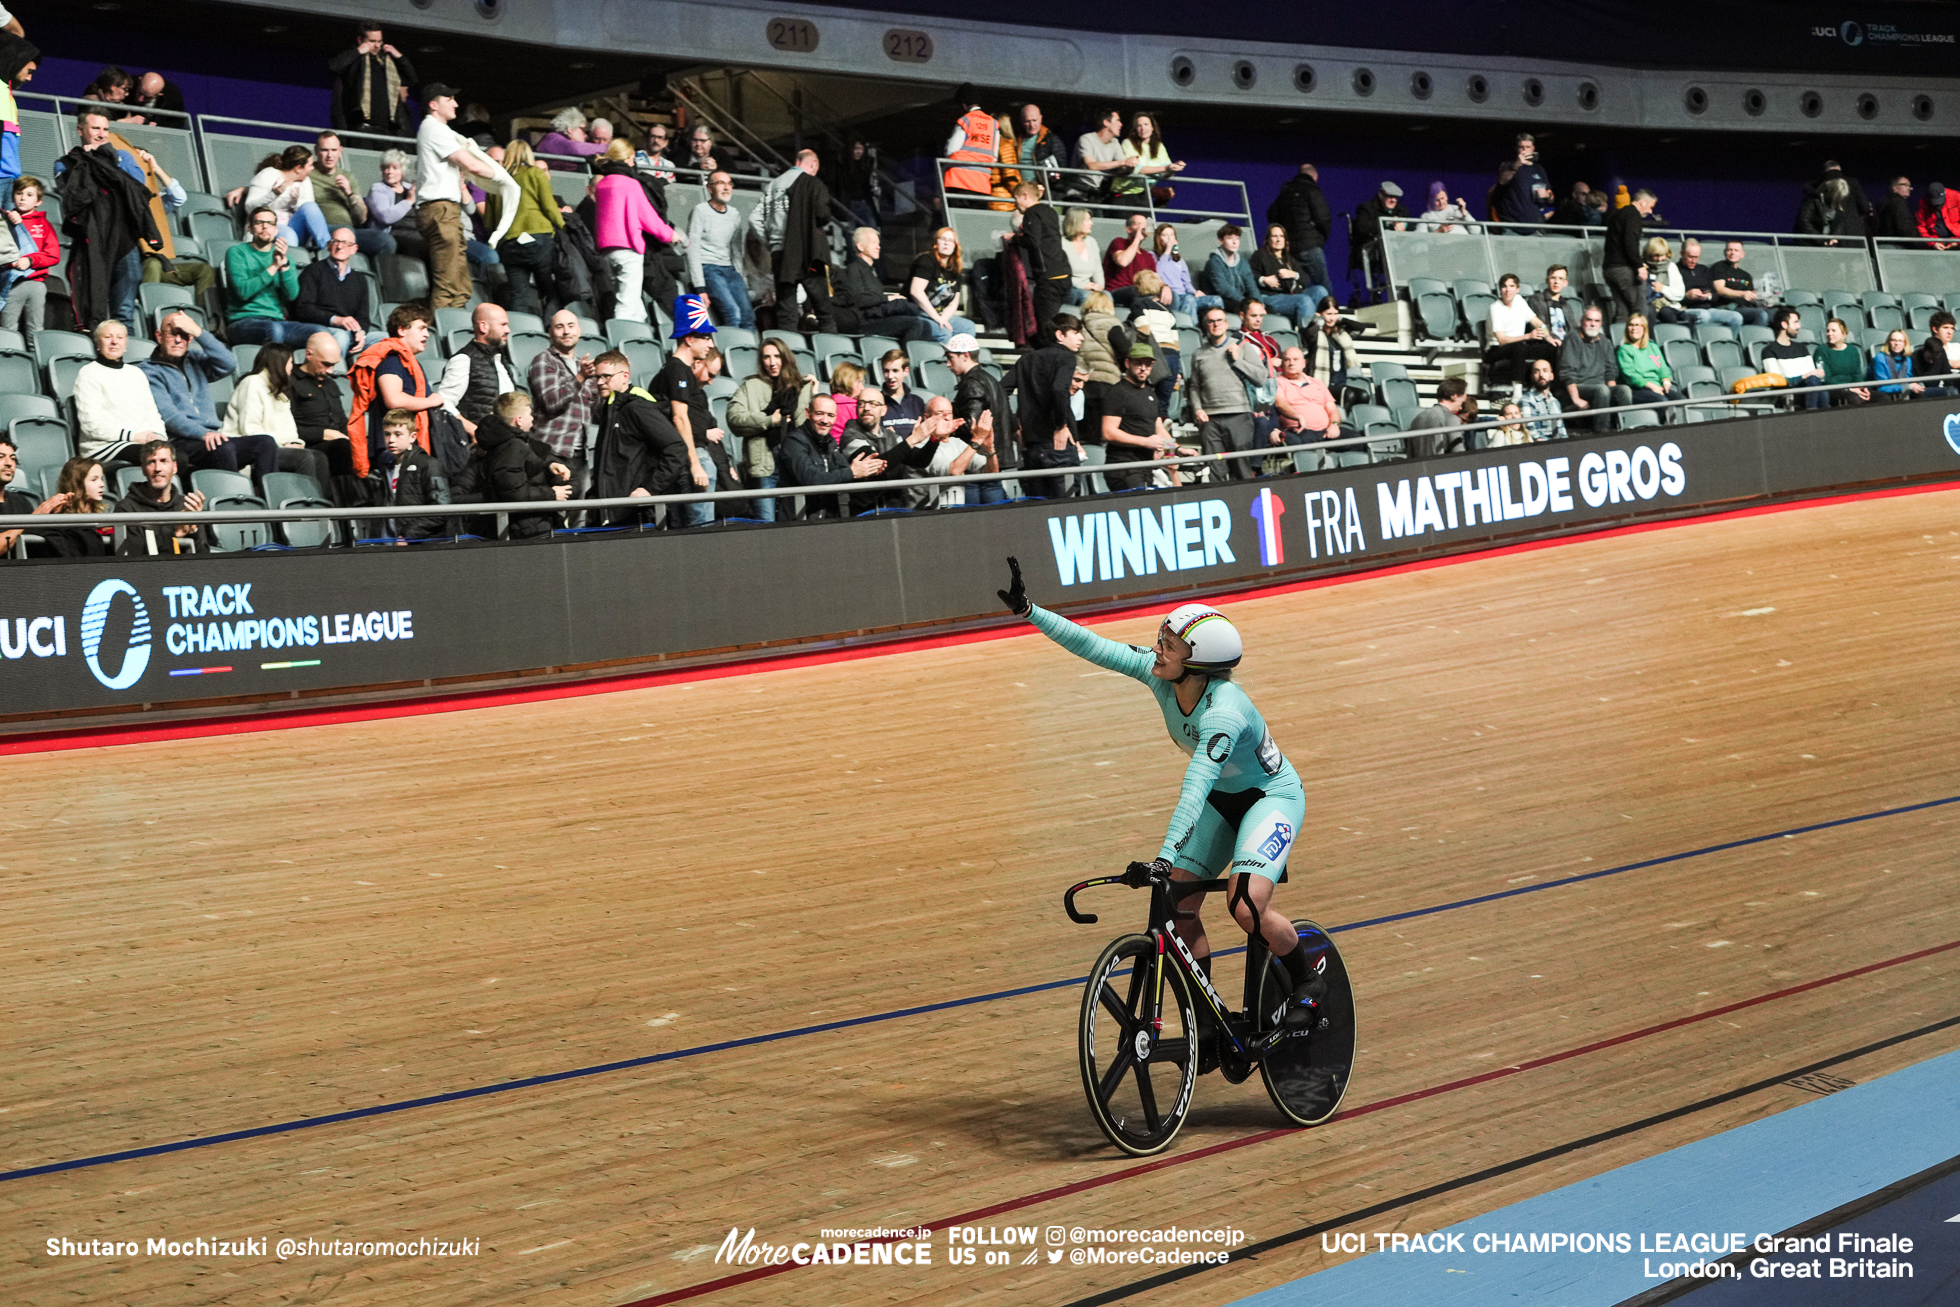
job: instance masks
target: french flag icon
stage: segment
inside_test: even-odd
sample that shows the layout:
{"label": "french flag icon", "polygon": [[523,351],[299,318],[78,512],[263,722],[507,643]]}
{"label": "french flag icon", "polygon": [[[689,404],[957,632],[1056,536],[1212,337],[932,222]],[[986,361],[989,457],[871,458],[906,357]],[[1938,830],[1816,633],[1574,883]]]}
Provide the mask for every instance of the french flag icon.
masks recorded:
{"label": "french flag icon", "polygon": [[1280,520],[1285,510],[1281,498],[1269,489],[1261,489],[1248,508],[1257,528],[1262,565],[1269,567],[1281,566],[1285,560]]}

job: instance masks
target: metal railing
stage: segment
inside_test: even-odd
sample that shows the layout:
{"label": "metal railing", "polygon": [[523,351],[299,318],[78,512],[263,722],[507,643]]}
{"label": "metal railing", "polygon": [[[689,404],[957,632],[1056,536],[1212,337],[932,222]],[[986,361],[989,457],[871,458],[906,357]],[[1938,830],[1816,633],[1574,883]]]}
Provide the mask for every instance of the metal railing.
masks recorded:
{"label": "metal railing", "polygon": [[[1239,451],[1187,455],[1118,464],[1102,463],[1053,468],[1030,468],[952,476],[857,481],[835,486],[789,486],[680,494],[569,500],[338,508],[246,509],[176,513],[152,511],[91,514],[0,515],[0,530],[51,530],[152,525],[198,525],[282,522],[369,521],[415,517],[466,518],[492,516],[648,512],[654,508],[770,499],[792,501],[903,492],[931,487],[962,487],[991,482],[1087,479],[1106,471],[1220,466],[1238,460],[1291,456],[1296,472],[1337,471],[1335,466],[1305,467],[1307,461],[1333,451],[1369,452],[1371,466],[1489,451],[1471,448],[1470,436],[1504,427],[1556,420],[1527,417],[1512,421],[1500,417],[1447,427],[1412,428]],[[1738,395],[1676,399],[1563,411],[1558,419],[1569,425],[1565,440],[1623,438],[1642,431],[1665,431],[1670,424],[1624,428],[1617,432],[1572,433],[1570,424],[1611,415],[1675,411],[1712,410],[1759,414],[1778,411],[1780,398],[1910,385],[1914,378],[1897,381],[1865,381],[1775,388]],[[1465,448],[1375,457],[1385,451],[1376,448],[1397,442],[1462,440]],[[615,524],[619,530],[653,530],[652,521]]]}
{"label": "metal railing", "polygon": [[[1044,199],[1058,207],[1083,208],[1094,214],[1125,218],[1132,213],[1144,213],[1153,226],[1159,221],[1180,222],[1220,220],[1251,224],[1251,213],[1247,189],[1241,180],[1191,177],[1183,173],[1136,177],[1142,191],[1118,193],[1105,190],[1112,174],[1095,170],[1034,163],[1009,165],[939,157],[934,160],[942,208],[949,215],[963,210],[984,209],[1003,201],[1001,197],[946,185],[946,174],[952,169],[1022,173],[1024,179],[1046,182]],[[1219,206],[1200,208],[1157,204],[1152,191],[1157,187],[1217,187],[1227,192],[1227,200]],[[1058,187],[1048,178],[1083,178],[1080,185]]]}
{"label": "metal railing", "polygon": [[[1960,243],[1935,241],[1923,238],[1872,238],[1872,245],[1882,287],[1902,293],[1916,291],[1936,295],[1960,295]],[[1942,244],[1949,246],[1944,250],[1937,247]]]}
{"label": "metal railing", "polygon": [[[1745,265],[1761,277],[1774,274],[1780,289],[1867,291],[1935,290],[1960,293],[1960,248],[1950,254],[1931,248],[1934,243],[1923,239],[1873,238],[1705,229],[1648,225],[1643,236],[1667,238],[1677,259],[1683,242],[1691,236],[1701,242],[1703,267],[1719,261],[1709,256],[1731,240],[1743,243]],[[1467,278],[1494,283],[1508,272],[1528,282],[1540,282],[1549,264],[1565,264],[1575,286],[1604,285],[1604,229],[1595,227],[1479,223],[1480,230],[1442,234],[1420,229],[1382,232],[1381,250],[1389,284],[1399,289],[1415,278],[1432,278],[1450,283]],[[1371,269],[1374,250],[1364,251],[1365,265]]]}
{"label": "metal railing", "polygon": [[[100,109],[109,119],[110,129],[132,145],[149,151],[170,175],[188,189],[203,190],[205,178],[199,162],[196,119],[191,114],[74,97],[23,91],[14,93],[21,104],[22,161],[59,158],[80,144],[76,121],[78,109]],[[139,125],[117,122],[118,116],[136,115],[167,120]],[[53,107],[46,111],[30,111],[27,102],[41,102]]]}
{"label": "metal railing", "polygon": [[[386,148],[400,148],[414,160],[416,139],[371,132],[207,114],[171,113],[171,117],[184,119],[183,127],[115,123],[117,113],[163,114],[168,112],[22,91],[16,98],[52,104],[53,112],[22,110],[22,160],[36,162],[58,158],[79,144],[74,113],[63,107],[99,106],[111,116],[111,130],[156,155],[167,171],[190,190],[219,195],[248,182],[265,152],[292,144],[312,145],[319,134],[331,130],[341,137],[347,165],[365,164],[379,181],[381,156]],[[591,160],[584,156],[539,153],[539,159],[574,165],[571,170],[553,170],[554,183],[562,197],[573,203],[582,198]],[[367,142],[385,142],[381,148],[370,147]]]}

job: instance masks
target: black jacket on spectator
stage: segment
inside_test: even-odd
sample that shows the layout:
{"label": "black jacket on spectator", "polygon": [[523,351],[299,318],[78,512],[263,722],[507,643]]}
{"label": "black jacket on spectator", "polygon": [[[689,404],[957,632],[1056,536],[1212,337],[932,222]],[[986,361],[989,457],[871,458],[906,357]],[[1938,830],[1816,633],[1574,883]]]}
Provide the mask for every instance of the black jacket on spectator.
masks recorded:
{"label": "black jacket on spectator", "polygon": [[868,149],[862,158],[853,159],[848,151],[825,171],[833,170],[838,179],[836,196],[847,203],[858,202],[870,205],[875,202],[877,159]]}
{"label": "black jacket on spectator", "polygon": [[887,335],[902,342],[931,338],[931,330],[914,300],[889,300],[877,268],[854,252],[840,268],[835,269],[831,281],[831,302],[839,331]]}
{"label": "black jacket on spectator", "polygon": [[[185,555],[208,551],[214,543],[209,527],[200,525],[192,537],[182,538],[181,544],[173,545],[175,528],[167,524],[129,526],[118,553],[125,555],[176,555],[180,547]],[[115,506],[116,512],[186,512],[186,495],[173,483],[165,494],[159,496],[144,479],[133,482],[128,492]]]}
{"label": "black jacket on spectator", "polygon": [[350,317],[360,323],[363,330],[371,332],[373,327],[369,319],[368,277],[351,267],[346,278],[337,277],[331,259],[320,259],[303,269],[298,278],[299,294],[289,311],[291,320],[329,326],[335,317]]}
{"label": "black jacket on spectator", "polygon": [[1857,179],[1849,176],[1837,167],[1823,172],[1818,179],[1805,185],[1799,211],[1799,225],[1796,230],[1800,233],[1806,231],[1801,225],[1803,211],[1809,207],[1811,202],[1819,197],[1824,186],[1832,180],[1844,179],[1849,188],[1848,205],[1856,213],[1859,224],[1856,234],[1863,235],[1876,217],[1876,212],[1864,187]]}
{"label": "black jacket on spectator", "polygon": [[1866,235],[1866,223],[1859,207],[1860,194],[1855,193],[1848,197],[1844,208],[1835,212],[1828,209],[1821,194],[1813,194],[1803,203],[1796,226],[1796,233],[1863,239]]}
{"label": "black jacket on spectator", "polygon": [[1904,197],[1889,193],[1876,212],[1874,235],[1881,238],[1916,238],[1918,234],[1914,201],[1909,197]]}
{"label": "black jacket on spectator", "polygon": [[[112,535],[102,533],[108,528],[82,527],[68,528],[64,524],[33,528],[33,533],[42,536],[53,557],[93,557],[106,556],[112,552]],[[62,524],[86,520],[87,514],[47,514],[50,524]]]}
{"label": "black jacket on spectator", "polygon": [[835,270],[832,294],[835,306],[853,309],[861,316],[892,302],[887,300],[883,281],[874,265],[855,253]]}
{"label": "black jacket on spectator", "polygon": [[311,447],[321,444],[326,430],[347,431],[348,419],[338,386],[332,377],[316,378],[299,366],[295,366],[290,373],[289,401],[297,432],[303,442]]}
{"label": "black jacket on spectator", "polygon": [[1608,219],[1603,267],[1623,267],[1638,269],[1646,265],[1643,249],[1645,220],[1636,206],[1628,204],[1613,211]]}
{"label": "black jacket on spectator", "polygon": [[955,415],[965,420],[969,432],[975,428],[983,411],[992,413],[994,445],[1003,470],[1018,466],[1015,456],[1014,423],[1007,393],[1003,383],[981,366],[975,366],[959,378],[952,401]]}
{"label": "black jacket on spectator", "polygon": [[[604,395],[596,413],[600,427],[594,462],[594,498],[622,498],[641,488],[654,495],[690,492],[695,487],[687,473],[687,445],[667,415],[664,407],[642,388],[635,387],[624,393]],[[632,511],[621,510],[614,513],[613,520],[633,520]]]}
{"label": "black jacket on spectator", "polygon": [[[478,482],[486,502],[555,501],[550,449],[492,413],[479,422],[473,458],[482,464]],[[549,534],[560,523],[558,513],[511,514],[508,534],[515,539]]]}
{"label": "black jacket on spectator", "polygon": [[784,239],[777,276],[780,282],[800,281],[803,276],[827,263],[829,246],[826,225],[830,216],[831,201],[827,187],[816,177],[806,174],[794,181],[788,189]]}
{"label": "black jacket on spectator", "polygon": [[[790,430],[784,437],[776,453],[781,486],[789,487],[849,486],[855,479],[841,451],[828,432],[815,432],[807,421]],[[837,499],[828,495],[805,495],[805,518],[833,517],[839,514]]]}
{"label": "black jacket on spectator", "polygon": [[1952,372],[1943,342],[1936,336],[1930,336],[1912,355],[1912,379],[1919,380],[1941,377]]}
{"label": "black jacket on spectator", "polygon": [[1407,219],[1398,201],[1398,206],[1392,213],[1383,206],[1381,199],[1378,195],[1356,206],[1351,223],[1349,258],[1350,271],[1362,268],[1364,250],[1381,239],[1383,221],[1387,217],[1391,222]]}
{"label": "black jacket on spectator", "polygon": [[[397,459],[392,487],[386,471],[376,472],[381,504],[403,508],[430,506],[442,503],[434,484],[439,468],[434,456],[414,446]],[[409,539],[426,539],[446,534],[444,517],[411,516],[392,519],[395,535]]]}
{"label": "black jacket on spectator", "polygon": [[1031,275],[1037,278],[1057,277],[1069,274],[1070,270],[1059,217],[1051,206],[1044,202],[1031,205],[1024,215],[1021,235],[1032,261]]}
{"label": "black jacket on spectator", "polygon": [[[379,54],[364,56],[352,47],[333,56],[327,63],[333,78],[330,121],[335,129],[362,129],[405,137],[415,135],[415,124],[411,119],[409,105],[398,96],[399,88],[415,86],[420,81],[409,59]],[[391,81],[398,94],[389,95]]]}
{"label": "black jacket on spectator", "polygon": [[1015,366],[1020,442],[1030,466],[1034,465],[1035,451],[1044,447],[1052,451],[1055,431],[1064,425],[1074,434],[1077,425],[1072,410],[1070,389],[1078,361],[1075,353],[1058,343],[1051,343],[1044,347],[1024,353]]}
{"label": "black jacket on spectator", "polygon": [[67,269],[74,310],[85,332],[110,314],[109,289],[116,265],[144,239],[156,245],[162,242],[151,213],[149,191],[121,168],[115,145],[106,143],[90,152],[77,145],[60,160],[65,169],[55,186],[63,212],[62,229],[72,240]]}
{"label": "black jacket on spectator", "polygon": [[1315,179],[1300,173],[1284,184],[1265,214],[1268,224],[1280,224],[1287,232],[1290,249],[1297,251],[1324,247],[1332,228],[1331,212],[1326,198]]}

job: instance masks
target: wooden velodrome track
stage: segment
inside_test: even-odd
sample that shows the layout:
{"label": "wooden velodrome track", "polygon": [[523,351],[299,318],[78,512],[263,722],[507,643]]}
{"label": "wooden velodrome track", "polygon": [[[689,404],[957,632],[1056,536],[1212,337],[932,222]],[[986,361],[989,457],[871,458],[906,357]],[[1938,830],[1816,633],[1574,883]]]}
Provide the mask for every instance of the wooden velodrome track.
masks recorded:
{"label": "wooden velodrome track", "polygon": [[[1141,896],[1097,891],[1098,927],[1068,924],[1061,889],[1155,850],[1182,767],[1145,694],[1032,636],[525,706],[6,759],[0,1171],[13,1172],[1078,977],[1106,941],[1141,924]],[[1260,1086],[1206,1077],[1168,1165],[1141,1171],[1102,1142],[1083,1103],[1073,1047],[1079,989],[1071,985],[317,1126],[0,1181],[0,1299],[11,1304],[624,1304],[724,1279],[712,1253],[732,1226],[782,1244],[834,1227],[923,1225],[1000,1206],[978,1225],[1236,1226],[1261,1254],[1154,1288],[1153,1301],[1218,1304],[1329,1265],[1313,1227],[1425,1231],[1808,1100],[1780,1083],[1708,1105],[1710,1097],[1905,1034],[1830,1071],[1860,1081],[1958,1046],[1960,962],[1959,803],[1923,807],[1340,933],[1361,1000],[1362,1056],[1342,1115],[1320,1130],[1282,1133]],[[1309,787],[1309,810],[1281,907],[1338,926],[1960,795],[1960,491],[1880,497],[1588,540],[1230,604],[1251,648],[1242,678]],[[951,1266],[942,1232],[930,1267],[810,1268],[714,1288],[704,1303],[1072,1302],[1149,1279],[1148,1267]],[[45,1239],[480,1239],[473,1257],[49,1257]],[[1105,633],[1147,640],[1153,617],[1104,622]]]}

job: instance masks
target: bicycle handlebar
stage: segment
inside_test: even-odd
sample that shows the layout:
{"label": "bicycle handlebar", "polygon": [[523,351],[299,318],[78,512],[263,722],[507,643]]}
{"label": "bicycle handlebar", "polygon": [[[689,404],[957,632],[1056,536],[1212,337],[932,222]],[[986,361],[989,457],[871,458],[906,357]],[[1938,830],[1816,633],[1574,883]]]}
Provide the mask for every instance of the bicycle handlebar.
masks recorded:
{"label": "bicycle handlebar", "polygon": [[[1094,924],[1099,920],[1098,915],[1080,912],[1074,902],[1076,894],[1086,889],[1109,884],[1122,884],[1134,888],[1169,886],[1175,883],[1167,876],[1153,876],[1143,884],[1136,883],[1126,874],[1098,878],[1078,883],[1066,891],[1064,897],[1065,912],[1076,924]],[[1178,900],[1193,895],[1206,893],[1226,888],[1226,882],[1220,878],[1215,880],[1186,882],[1179,885]],[[1173,905],[1173,914],[1187,919],[1196,915],[1179,910]]]}
{"label": "bicycle handlebar", "polygon": [[1074,900],[1077,893],[1088,888],[1125,881],[1123,876],[1111,876],[1078,883],[1066,891],[1064,898],[1065,911],[1072,921],[1078,924],[1095,924],[1099,919],[1096,914],[1086,914],[1077,910]]}

